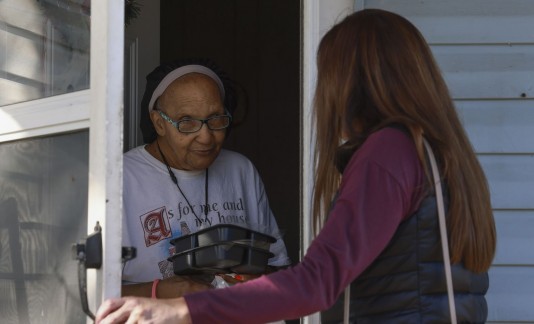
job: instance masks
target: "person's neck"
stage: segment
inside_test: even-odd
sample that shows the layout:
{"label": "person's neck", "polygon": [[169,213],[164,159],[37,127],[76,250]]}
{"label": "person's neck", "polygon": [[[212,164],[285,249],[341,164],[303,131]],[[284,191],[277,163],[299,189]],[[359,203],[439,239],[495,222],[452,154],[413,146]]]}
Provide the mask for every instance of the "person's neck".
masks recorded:
{"label": "person's neck", "polygon": [[[150,156],[151,155],[159,161],[164,164],[176,169],[180,169],[181,168],[176,168],[174,162],[172,158],[172,154],[169,154],[168,151],[162,141],[161,141],[156,140],[151,143],[144,148],[149,152]],[[158,143],[159,141],[159,145],[158,147]]]}
{"label": "person's neck", "polygon": [[157,144],[157,140],[150,143],[145,146],[145,150],[152,156],[162,163],[164,163],[160,153],[159,152]]}

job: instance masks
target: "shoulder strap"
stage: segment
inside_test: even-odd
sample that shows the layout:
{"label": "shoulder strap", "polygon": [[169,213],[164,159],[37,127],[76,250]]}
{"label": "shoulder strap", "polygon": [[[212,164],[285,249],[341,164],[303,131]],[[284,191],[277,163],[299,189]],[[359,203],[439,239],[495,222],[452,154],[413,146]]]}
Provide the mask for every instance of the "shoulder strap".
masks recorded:
{"label": "shoulder strap", "polygon": [[349,285],[345,288],[344,297],[343,316],[343,324],[349,324],[350,316],[350,291],[351,285],[349,282]]}
{"label": "shoulder strap", "polygon": [[448,240],[445,217],[445,212],[441,185],[441,181],[435,157],[431,148],[426,139],[423,139],[425,148],[429,156],[435,188],[439,220],[440,232],[444,266],[445,266],[445,271],[448,293],[449,307],[451,318],[451,323],[456,324],[457,322],[456,311],[454,299],[450,258],[449,251]]}

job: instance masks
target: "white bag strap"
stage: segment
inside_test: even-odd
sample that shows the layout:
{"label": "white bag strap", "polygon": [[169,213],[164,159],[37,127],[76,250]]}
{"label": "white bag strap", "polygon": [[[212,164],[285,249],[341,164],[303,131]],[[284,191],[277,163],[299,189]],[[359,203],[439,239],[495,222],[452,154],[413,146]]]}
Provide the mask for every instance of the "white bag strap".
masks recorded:
{"label": "white bag strap", "polygon": [[350,310],[350,290],[351,284],[350,284],[345,288],[344,301],[343,324],[349,324]]}
{"label": "white bag strap", "polygon": [[428,153],[432,170],[435,188],[439,220],[440,232],[444,266],[445,266],[445,271],[448,293],[449,307],[452,324],[456,324],[457,322],[456,312],[453,289],[451,267],[449,251],[447,231],[446,227],[444,203],[440,176],[437,167],[436,159],[430,146],[426,139],[423,139],[424,145]]}

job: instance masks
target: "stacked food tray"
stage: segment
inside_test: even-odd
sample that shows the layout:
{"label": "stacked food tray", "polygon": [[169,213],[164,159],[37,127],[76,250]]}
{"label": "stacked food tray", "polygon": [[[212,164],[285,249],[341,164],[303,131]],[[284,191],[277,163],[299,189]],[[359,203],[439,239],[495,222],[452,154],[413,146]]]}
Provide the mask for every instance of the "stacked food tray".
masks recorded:
{"label": "stacked food tray", "polygon": [[224,273],[259,274],[265,272],[268,260],[274,256],[269,250],[271,244],[277,240],[273,237],[256,231],[232,224],[220,224],[171,240],[171,244],[175,246],[175,253],[168,260],[173,263],[175,275],[186,275],[204,273]]}

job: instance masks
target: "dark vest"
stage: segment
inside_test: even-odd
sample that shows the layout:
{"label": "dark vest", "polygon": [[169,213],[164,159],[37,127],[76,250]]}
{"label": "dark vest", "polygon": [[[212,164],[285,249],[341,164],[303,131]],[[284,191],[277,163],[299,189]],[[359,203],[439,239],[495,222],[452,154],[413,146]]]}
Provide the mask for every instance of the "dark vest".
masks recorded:
{"label": "dark vest", "polygon": [[[385,249],[373,263],[351,284],[350,323],[365,323],[450,323],[450,319],[446,283],[439,230],[439,223],[435,196],[427,196],[414,214],[401,223],[393,238]],[[489,281],[487,273],[475,274],[464,268],[462,264],[457,264],[452,267],[452,275],[455,294],[455,301],[458,323],[485,323],[487,316],[487,304],[484,296],[488,289]],[[321,314],[322,323],[343,323],[343,293],[336,304],[329,310]]]}

